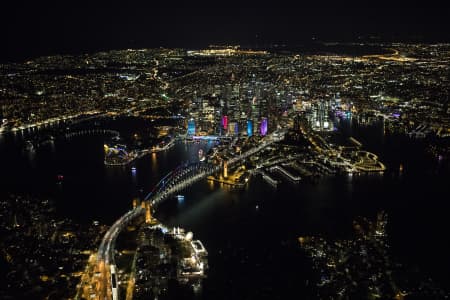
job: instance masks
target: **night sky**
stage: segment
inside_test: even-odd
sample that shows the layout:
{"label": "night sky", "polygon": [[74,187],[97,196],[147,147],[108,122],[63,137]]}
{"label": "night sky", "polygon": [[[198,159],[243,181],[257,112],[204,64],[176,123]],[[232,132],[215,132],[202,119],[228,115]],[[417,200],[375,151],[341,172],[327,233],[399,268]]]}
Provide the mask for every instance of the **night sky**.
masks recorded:
{"label": "night sky", "polygon": [[450,13],[444,1],[420,1],[420,5],[411,2],[381,1],[296,1],[211,1],[207,2],[189,1],[121,1],[121,3],[60,1],[49,4],[41,1],[16,1],[8,6],[2,2],[0,23],[2,44],[1,61],[15,60],[42,55],[64,53],[79,53],[107,49],[139,48],[148,47],[186,47],[191,48],[204,47],[210,44],[239,44],[252,47],[266,45],[270,43],[285,43],[293,45],[310,41],[313,36],[320,40],[337,41],[357,41],[359,37],[379,36],[384,40],[414,40],[431,42],[442,41],[450,41],[449,19]]}

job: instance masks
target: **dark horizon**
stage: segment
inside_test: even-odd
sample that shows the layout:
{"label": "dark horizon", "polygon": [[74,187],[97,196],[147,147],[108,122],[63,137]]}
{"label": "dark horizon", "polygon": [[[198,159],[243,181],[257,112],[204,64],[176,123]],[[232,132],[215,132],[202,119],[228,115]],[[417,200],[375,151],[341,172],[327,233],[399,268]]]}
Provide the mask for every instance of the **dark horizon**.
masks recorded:
{"label": "dark horizon", "polygon": [[308,43],[313,40],[352,42],[366,41],[403,42],[423,42],[427,43],[450,42],[449,13],[443,1],[426,2],[426,5],[418,6],[378,1],[365,6],[355,3],[344,5],[331,4],[323,2],[295,3],[280,2],[270,5],[254,2],[218,4],[192,2],[188,4],[171,3],[127,4],[118,5],[114,4],[104,5],[97,3],[84,6],[80,3],[48,4],[49,3],[27,4],[16,3],[2,9],[6,14],[0,22],[3,45],[0,58],[1,62],[18,61],[46,55],[91,53],[103,50],[169,47],[184,48],[202,48],[212,44],[239,44],[246,47],[261,47],[276,43],[284,43],[292,46]]}

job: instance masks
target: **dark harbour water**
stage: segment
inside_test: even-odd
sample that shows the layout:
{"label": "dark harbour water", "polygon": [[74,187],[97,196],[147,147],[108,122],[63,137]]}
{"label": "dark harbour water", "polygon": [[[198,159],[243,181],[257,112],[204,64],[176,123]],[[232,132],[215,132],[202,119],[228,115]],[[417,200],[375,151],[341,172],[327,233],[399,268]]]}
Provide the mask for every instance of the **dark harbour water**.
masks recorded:
{"label": "dark harbour water", "polygon": [[[450,226],[448,196],[450,192],[448,163],[424,158],[425,141],[413,141],[406,137],[384,135],[382,122],[365,127],[343,123],[343,133],[354,136],[363,143],[365,149],[376,152],[389,168],[384,174],[327,177],[316,183],[302,182],[296,186],[285,181],[278,189],[274,189],[258,178],[252,178],[246,190],[232,191],[215,183],[201,182],[184,191],[185,201],[179,204],[174,198],[160,206],[157,217],[166,225],[185,227],[204,243],[209,253],[209,273],[203,287],[203,299],[291,299],[291,295],[297,295],[301,298],[314,298],[310,282],[314,277],[309,261],[299,248],[295,238],[305,235],[320,235],[332,238],[352,237],[352,220],[358,216],[374,217],[379,210],[386,210],[389,216],[388,233],[394,260],[421,271],[425,276],[430,276],[443,287],[449,287],[448,271],[450,267],[450,238],[446,231]],[[1,195],[12,192],[24,192],[57,198],[57,213],[82,223],[97,220],[109,224],[130,208],[133,196],[145,195],[163,175],[183,161],[195,159],[199,148],[207,150],[212,144],[193,144],[179,143],[169,151],[147,156],[124,168],[108,168],[103,165],[103,136],[88,136],[66,140],[57,138],[53,145],[42,146],[33,153],[22,152],[21,136],[0,136]],[[56,177],[59,173],[64,175],[63,183],[58,186]],[[398,168],[401,162],[405,170],[400,174]],[[135,166],[137,170],[133,176],[130,166]]]}

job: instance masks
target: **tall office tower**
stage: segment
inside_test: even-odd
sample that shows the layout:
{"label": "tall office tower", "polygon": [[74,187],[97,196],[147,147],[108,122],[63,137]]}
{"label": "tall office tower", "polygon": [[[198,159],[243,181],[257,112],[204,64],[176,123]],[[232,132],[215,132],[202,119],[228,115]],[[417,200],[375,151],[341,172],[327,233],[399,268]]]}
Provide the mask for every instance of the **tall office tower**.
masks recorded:
{"label": "tall office tower", "polygon": [[223,127],[223,129],[227,129],[228,127],[228,116],[224,115],[222,117],[221,123]]}
{"label": "tall office tower", "polygon": [[336,93],[334,100],[335,104],[335,109],[341,109],[341,102],[340,93],[338,93],[340,92]]}
{"label": "tall office tower", "polygon": [[242,103],[240,97],[240,85],[238,84],[233,84],[232,89],[232,95],[231,97],[232,101],[235,105],[235,115],[239,117],[243,110]]}
{"label": "tall office tower", "polygon": [[262,88],[258,83],[255,88],[255,97],[253,100],[254,103],[256,107],[256,118],[259,119],[262,117]]}
{"label": "tall office tower", "polygon": [[229,102],[232,98],[233,94],[233,85],[229,83],[223,87],[223,90],[222,95],[225,100]]}
{"label": "tall office tower", "polygon": [[293,130],[297,132],[300,131],[301,125],[300,117],[298,114],[294,117]]}
{"label": "tall office tower", "polygon": [[222,110],[223,115],[232,115],[232,111],[231,110],[230,105],[232,105],[231,96],[232,98],[232,85],[230,84],[226,84],[228,85],[222,86],[221,98],[221,102]]}
{"label": "tall office tower", "polygon": [[254,136],[253,135],[253,121],[251,120],[247,120],[247,133],[248,137]]}
{"label": "tall office tower", "polygon": [[320,101],[318,105],[318,117],[320,131],[324,129],[324,123],[326,119],[326,115],[325,105],[323,101]]}
{"label": "tall office tower", "polygon": [[288,110],[286,109],[291,109],[294,101],[294,97],[290,91],[286,96],[286,105],[285,109]]}
{"label": "tall office tower", "polygon": [[239,98],[240,94],[240,85],[238,84],[234,84],[232,88],[232,98],[235,99]]}
{"label": "tall office tower", "polygon": [[192,100],[192,108],[194,108],[198,110],[200,110],[202,107],[202,102],[203,100],[201,96],[198,96],[196,91],[194,91],[194,94]]}
{"label": "tall office tower", "polygon": [[218,135],[222,135],[225,131],[222,122],[222,116],[221,111],[219,106],[216,106],[215,109],[214,114],[214,118],[215,134]]}
{"label": "tall office tower", "polygon": [[195,123],[194,119],[190,119],[188,122],[188,127],[187,134],[193,136],[191,135],[195,135],[196,132]]}
{"label": "tall office tower", "polygon": [[329,131],[333,130],[333,124],[331,120],[329,119],[328,114],[329,109],[328,104],[326,101],[321,100],[315,104],[314,103],[314,107],[311,122],[312,120],[312,126],[314,130],[319,131]]}
{"label": "tall office tower", "polygon": [[260,132],[261,136],[263,136],[267,135],[268,127],[268,122],[267,118],[262,118],[260,128]]}
{"label": "tall office tower", "polygon": [[230,122],[228,125],[228,134],[231,135],[238,135],[239,131],[238,130],[238,123],[234,122]]}

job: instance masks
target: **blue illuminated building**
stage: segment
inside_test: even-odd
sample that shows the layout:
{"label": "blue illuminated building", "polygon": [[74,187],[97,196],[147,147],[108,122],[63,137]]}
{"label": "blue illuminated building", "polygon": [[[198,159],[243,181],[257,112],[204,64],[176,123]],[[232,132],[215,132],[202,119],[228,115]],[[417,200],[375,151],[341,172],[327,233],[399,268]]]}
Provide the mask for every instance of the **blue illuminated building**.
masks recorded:
{"label": "blue illuminated building", "polygon": [[196,130],[195,126],[195,122],[194,119],[190,119],[188,122],[188,129],[187,134],[193,136],[191,135],[195,135]]}
{"label": "blue illuminated building", "polygon": [[253,134],[253,121],[251,120],[247,120],[247,133],[248,137],[251,137]]}

